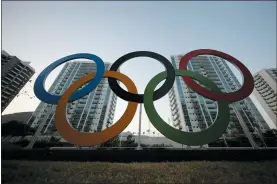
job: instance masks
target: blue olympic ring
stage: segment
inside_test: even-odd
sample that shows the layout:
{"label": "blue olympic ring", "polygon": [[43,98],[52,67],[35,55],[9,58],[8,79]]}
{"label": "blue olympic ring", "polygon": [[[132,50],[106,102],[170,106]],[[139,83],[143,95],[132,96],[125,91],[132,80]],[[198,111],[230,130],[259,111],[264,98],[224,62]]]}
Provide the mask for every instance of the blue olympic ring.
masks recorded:
{"label": "blue olympic ring", "polygon": [[72,94],[69,101],[74,101],[81,98],[86,95],[88,94],[95,89],[101,80],[103,76],[105,70],[105,66],[103,60],[99,57],[95,55],[86,53],[78,53],[80,54],[75,54],[64,57],[54,62],[44,69],[37,78],[34,85],[34,92],[37,97],[37,98],[46,103],[51,104],[57,104],[61,97],[57,95],[53,95],[47,92],[44,87],[45,81],[48,76],[51,72],[53,70],[60,65],[68,61],[75,59],[89,59],[95,62],[97,66],[97,72],[93,80],[90,82],[83,88]]}

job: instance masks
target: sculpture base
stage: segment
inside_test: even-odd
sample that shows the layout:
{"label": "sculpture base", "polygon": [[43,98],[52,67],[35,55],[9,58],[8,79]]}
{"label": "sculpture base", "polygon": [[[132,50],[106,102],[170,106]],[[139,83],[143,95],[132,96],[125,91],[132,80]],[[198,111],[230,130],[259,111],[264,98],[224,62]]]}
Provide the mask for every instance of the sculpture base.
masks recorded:
{"label": "sculpture base", "polygon": [[88,149],[84,148],[80,150],[75,148],[61,148],[57,149],[51,148],[53,149],[32,149],[10,150],[2,150],[2,160],[41,160],[64,161],[92,161],[115,162],[155,162],[174,161],[172,162],[181,161],[201,160],[218,161],[224,160],[231,161],[250,161],[273,160],[277,160],[277,148],[267,149],[242,148],[234,149],[189,149],[191,150],[183,149],[176,149],[154,148],[143,148],[143,150],[138,151],[140,148],[118,148],[96,148]]}

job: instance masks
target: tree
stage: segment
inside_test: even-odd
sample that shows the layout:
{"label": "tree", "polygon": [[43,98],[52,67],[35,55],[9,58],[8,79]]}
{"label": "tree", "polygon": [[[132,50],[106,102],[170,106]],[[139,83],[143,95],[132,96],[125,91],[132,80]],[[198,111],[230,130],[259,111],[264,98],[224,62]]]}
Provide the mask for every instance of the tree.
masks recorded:
{"label": "tree", "polygon": [[63,146],[63,143],[59,142],[59,139],[56,139],[56,138],[52,136],[50,139],[51,140],[42,140],[36,141],[36,142],[33,147],[34,148],[45,148],[54,147],[58,147]]}
{"label": "tree", "polygon": [[119,146],[120,143],[119,138],[117,135],[116,137],[115,137],[112,139],[100,145],[100,147],[115,147]]}
{"label": "tree", "polygon": [[126,141],[122,141],[122,143],[121,143],[123,147],[136,147],[137,145],[137,143],[135,143],[135,140],[132,134],[130,134],[127,136],[127,140]]}
{"label": "tree", "polygon": [[226,139],[227,143],[229,147],[251,147],[251,145],[248,139],[245,135],[239,135],[241,136],[233,137]]}
{"label": "tree", "polygon": [[263,132],[263,137],[267,146],[270,147],[277,147],[277,130],[275,129],[270,129],[272,130],[267,130],[264,134]]}
{"label": "tree", "polygon": [[131,142],[129,143],[134,142],[133,135],[131,135],[131,134],[127,136],[127,141]]}
{"label": "tree", "polygon": [[29,140],[23,139],[25,140],[20,140],[20,141],[13,143],[20,146],[25,147],[29,144]]}
{"label": "tree", "polygon": [[9,123],[2,124],[2,135],[7,136],[20,136],[33,135],[35,133],[35,129],[24,123],[20,122],[16,120],[12,120],[12,121],[7,122]]}

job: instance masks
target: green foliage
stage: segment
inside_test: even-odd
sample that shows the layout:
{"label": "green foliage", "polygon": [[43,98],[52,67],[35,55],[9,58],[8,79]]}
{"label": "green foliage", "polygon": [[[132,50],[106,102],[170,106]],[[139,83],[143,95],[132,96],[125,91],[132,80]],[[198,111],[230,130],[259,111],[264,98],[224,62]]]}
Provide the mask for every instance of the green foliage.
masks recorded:
{"label": "green foliage", "polygon": [[29,140],[23,139],[25,140],[21,140],[15,143],[14,144],[24,147],[25,147],[29,144]]}
{"label": "green foliage", "polygon": [[[163,143],[161,144],[154,144],[149,147],[152,147],[161,148],[168,147],[172,147],[172,145],[167,145]],[[146,146],[148,147],[150,146]]]}
{"label": "green foliage", "polygon": [[44,148],[55,147],[59,147],[63,146],[63,143],[59,142],[60,141],[52,136],[50,140],[49,141],[45,140],[37,141],[36,142],[33,147],[34,148]]}
{"label": "green foliage", "polygon": [[137,147],[137,145],[139,144],[135,143],[135,140],[132,134],[131,134],[127,136],[127,140],[125,141],[121,141],[121,146],[124,147]]}
{"label": "green foliage", "polygon": [[265,142],[268,147],[277,147],[277,130],[275,129],[270,129],[272,130],[267,130],[264,134],[263,132],[263,137]]}
{"label": "green foliage", "polygon": [[100,145],[100,147],[118,147],[120,145],[120,141],[118,136],[116,136],[116,137]]}
{"label": "green foliage", "polygon": [[1,125],[1,129],[2,136],[20,136],[33,135],[35,133],[35,129],[24,123],[14,120],[13,120]]}
{"label": "green foliage", "polygon": [[226,147],[226,144],[225,144],[223,139],[219,139],[215,141],[208,144],[210,148],[211,147]]}

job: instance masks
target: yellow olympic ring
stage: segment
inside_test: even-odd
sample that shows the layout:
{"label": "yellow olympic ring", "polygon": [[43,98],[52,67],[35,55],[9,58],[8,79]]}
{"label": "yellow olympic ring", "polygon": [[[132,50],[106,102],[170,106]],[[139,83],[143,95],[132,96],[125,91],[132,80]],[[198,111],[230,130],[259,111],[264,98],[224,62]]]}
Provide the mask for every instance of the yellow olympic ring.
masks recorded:
{"label": "yellow olympic ring", "polygon": [[[134,102],[128,102],[127,108],[121,118],[115,123],[110,127],[106,129],[101,132],[92,133],[84,132],[80,132],[72,127],[69,123],[66,116],[66,109],[67,103],[70,97],[78,88],[87,83],[93,79],[96,73],[95,72],[87,75],[81,78],[74,83],[68,88],[60,99],[58,103],[56,108],[55,119],[55,125],[57,130],[62,137],[67,141],[73,144],[83,146],[91,146],[103,143],[113,138],[120,133],[129,125],[133,118],[135,114],[137,107],[138,103]],[[138,94],[136,86],[130,78],[124,74],[112,71],[104,71],[104,77],[110,77],[119,80],[124,83],[130,93]]]}

